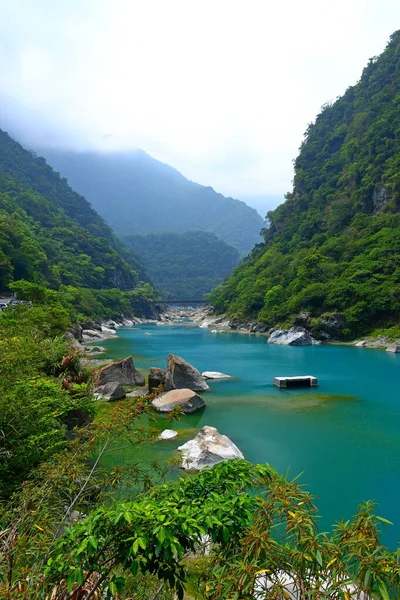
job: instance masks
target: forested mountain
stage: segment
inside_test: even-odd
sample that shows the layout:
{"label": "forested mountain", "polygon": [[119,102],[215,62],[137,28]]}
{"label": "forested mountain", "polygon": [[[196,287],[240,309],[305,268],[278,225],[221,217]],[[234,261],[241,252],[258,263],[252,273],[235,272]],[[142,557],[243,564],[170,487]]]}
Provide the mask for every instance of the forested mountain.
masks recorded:
{"label": "forested mountain", "polygon": [[99,289],[117,287],[123,289],[132,288],[144,274],[143,267],[131,251],[121,246],[110,228],[83,197],[72,190],[66,182],[47,165],[45,159],[35,156],[15,141],[5,132],[0,130],[0,291],[4,291],[13,280],[25,279],[57,289],[62,285],[67,285]]}
{"label": "forested mountain", "polygon": [[282,205],[268,214],[270,227],[264,230],[264,243],[255,247],[249,259],[239,266],[228,280],[212,292],[211,300],[219,311],[255,317],[270,325],[292,322],[292,316],[301,311],[310,311],[314,318],[311,326],[318,328],[320,314],[329,311],[341,311],[346,319],[345,335],[350,336],[379,327],[388,327],[398,323],[400,313],[400,30],[391,36],[388,46],[380,56],[370,60],[359,81],[334,103],[324,107],[314,123],[308,127],[295,164],[294,188]]}
{"label": "forested mountain", "polygon": [[175,169],[154,159],[142,151],[109,153],[54,151],[47,149],[39,150],[52,166],[68,179],[71,186],[86,197],[119,235],[130,235],[134,233],[202,231],[214,233],[221,239],[238,250],[242,256],[247,254],[260,239],[260,231],[265,223],[258,213],[243,202],[218,194],[210,187],[206,187],[188,180]]}
{"label": "forested mountain", "polygon": [[237,250],[219,239],[214,234],[198,231],[179,233],[155,233],[122,237],[123,242],[135,252],[141,260],[155,285],[165,299],[200,299],[227,276],[239,262],[239,255]]}

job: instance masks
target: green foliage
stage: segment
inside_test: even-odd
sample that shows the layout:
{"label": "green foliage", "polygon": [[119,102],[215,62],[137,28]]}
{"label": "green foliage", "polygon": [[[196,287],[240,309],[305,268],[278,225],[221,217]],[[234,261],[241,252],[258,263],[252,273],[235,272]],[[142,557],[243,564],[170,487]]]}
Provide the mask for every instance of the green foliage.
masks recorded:
{"label": "green foliage", "polygon": [[[183,599],[189,572],[191,576],[191,587],[210,600],[285,597],[284,575],[292,579],[301,591],[301,598],[318,597],[319,589],[323,587],[331,600],[344,599],[352,584],[366,594],[383,599],[399,597],[400,569],[399,557],[379,544],[380,525],[390,523],[373,513],[374,503],[362,504],[353,520],[337,524],[332,534],[319,533],[314,499],[295,482],[289,482],[268,466],[253,465],[243,460],[223,462],[194,476],[158,487],[138,497],[135,501],[98,509],[87,518],[67,531],[56,543],[47,563],[45,572],[50,584],[55,584],[60,600],[73,592],[77,594],[90,582],[90,589],[98,588],[100,592],[112,588],[124,595],[125,580],[148,574],[156,575]],[[206,543],[210,554],[208,559],[192,566],[194,556],[200,557]],[[58,585],[59,580],[66,581],[66,586]]]}
{"label": "green foliage", "polygon": [[55,151],[44,149],[42,151],[52,165],[68,178],[72,186],[86,197],[119,235],[132,235],[136,233],[154,233],[198,231],[204,231],[215,234],[229,245],[237,249],[243,257],[260,238],[260,231],[264,224],[263,220],[255,210],[238,200],[227,198],[217,193],[210,187],[205,187],[188,180],[173,168],[154,159],[142,151],[127,153],[102,153]]}
{"label": "green foliage", "polygon": [[0,130],[0,291],[6,289],[10,282],[25,279],[57,289],[62,285],[68,285],[100,289],[114,287],[125,289],[133,288],[139,277],[144,277],[143,267],[132,252],[120,245],[109,227],[84,198],[73,191],[66,182],[46,164],[45,160],[34,156]]}
{"label": "green foliage", "polygon": [[[400,149],[400,108],[398,91],[400,79],[400,32],[396,32],[382,55],[368,64],[359,82],[334,103],[324,107],[314,123],[309,126],[295,163],[294,189],[283,204],[268,214],[269,228],[264,230],[264,244],[255,247],[249,259],[237,267],[232,276],[212,292],[209,300],[220,312],[225,311],[232,315],[245,314],[259,319],[272,326],[291,318],[296,312],[308,310],[316,317],[327,311],[341,311],[347,320],[347,336],[353,336],[379,328],[389,328],[396,324],[400,316],[399,294],[400,290]],[[276,295],[277,285],[283,291]]]}
{"label": "green foliage", "polygon": [[200,299],[228,275],[239,261],[239,255],[236,249],[219,239],[213,234],[200,231],[192,231],[184,233],[155,233],[144,235],[132,235],[121,238],[123,242],[135,252],[142,262],[157,288],[165,299]]}
{"label": "green foliage", "polygon": [[64,337],[54,335],[61,332],[67,323],[62,323],[62,316],[68,319],[67,312],[52,306],[35,308],[22,307],[0,314],[0,498],[7,497],[30,472],[34,468],[53,454],[65,449],[67,440],[66,435],[70,415],[78,413],[88,419],[95,409],[88,389],[85,385],[71,392],[64,387],[64,381],[84,383],[89,376],[81,368],[78,355],[73,352]]}
{"label": "green foliage", "polygon": [[67,581],[69,593],[76,584],[80,585],[96,571],[102,582],[102,588],[114,584],[123,587],[125,577],[113,570],[117,566],[135,576],[138,572],[156,574],[182,597],[186,578],[185,568],[181,561],[188,552],[194,552],[207,534],[213,543],[224,546],[248,526],[257,505],[257,498],[249,493],[249,488],[264,485],[270,478],[271,468],[251,465],[245,461],[236,461],[235,465],[223,463],[193,478],[183,479],[174,484],[170,483],[154,489],[134,502],[119,504],[111,508],[105,507],[94,512],[84,521],[69,531],[57,544],[48,562],[46,572],[56,583],[62,575]]}

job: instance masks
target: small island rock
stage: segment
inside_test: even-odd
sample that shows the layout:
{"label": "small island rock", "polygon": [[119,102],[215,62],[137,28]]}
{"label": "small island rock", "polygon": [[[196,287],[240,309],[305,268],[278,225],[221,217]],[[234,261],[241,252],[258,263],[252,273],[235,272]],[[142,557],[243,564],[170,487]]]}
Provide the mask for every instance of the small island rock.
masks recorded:
{"label": "small island rock", "polygon": [[198,370],[182,358],[174,354],[169,354],[167,357],[167,369],[165,385],[165,390],[169,390],[187,388],[194,391],[207,391],[209,388],[204,378]]}
{"label": "small island rock", "polygon": [[314,341],[309,332],[303,327],[299,326],[295,326],[287,330],[277,330],[272,333],[268,339],[268,343],[275,344],[296,346],[303,345],[312,345]]}
{"label": "small island rock", "polygon": [[174,438],[178,436],[178,432],[174,430],[171,430],[167,429],[163,431],[162,432],[158,437],[158,439],[163,440],[169,440]]}
{"label": "small island rock", "polygon": [[172,390],[164,393],[152,400],[152,406],[159,412],[169,412],[177,406],[181,406],[184,413],[189,414],[206,406],[204,400],[193,391],[187,388],[177,390]]}
{"label": "small island rock", "polygon": [[142,386],[145,384],[145,380],[143,376],[134,366],[132,357],[128,357],[122,360],[114,362],[102,368],[98,373],[98,384],[103,385],[109,382],[116,382],[123,385],[138,386]]}
{"label": "small island rock", "polygon": [[208,426],[204,426],[192,441],[191,440],[177,448],[182,454],[182,468],[189,470],[193,469],[200,470],[207,466],[211,467],[220,462],[227,460],[239,458],[243,459],[244,457],[242,453],[232,441],[226,436],[220,434],[216,428]]}

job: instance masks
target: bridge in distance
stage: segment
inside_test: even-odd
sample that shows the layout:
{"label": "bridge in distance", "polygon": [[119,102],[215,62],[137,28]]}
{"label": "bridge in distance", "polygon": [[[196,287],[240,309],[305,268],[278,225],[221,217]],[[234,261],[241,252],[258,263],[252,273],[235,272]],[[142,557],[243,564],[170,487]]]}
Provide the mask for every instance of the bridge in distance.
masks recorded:
{"label": "bridge in distance", "polygon": [[186,300],[182,300],[176,299],[178,300],[167,300],[155,301],[151,301],[150,304],[155,305],[173,305],[171,304],[178,305],[186,305],[190,306],[197,305],[207,305],[208,301],[201,299]]}
{"label": "bridge in distance", "polygon": [[186,304],[190,306],[194,304],[208,304],[207,300],[153,300],[149,303],[152,304],[164,304],[162,305],[171,304]]}

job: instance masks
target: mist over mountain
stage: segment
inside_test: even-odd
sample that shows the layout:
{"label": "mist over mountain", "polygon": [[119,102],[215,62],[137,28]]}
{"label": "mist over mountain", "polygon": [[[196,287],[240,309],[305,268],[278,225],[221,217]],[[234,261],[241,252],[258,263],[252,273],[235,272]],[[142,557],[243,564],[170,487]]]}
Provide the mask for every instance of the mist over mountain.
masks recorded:
{"label": "mist over mountain", "polygon": [[174,168],[156,160],[141,150],[125,152],[76,152],[41,148],[39,151],[62,176],[67,178],[72,187],[87,198],[118,235],[130,235],[136,233],[151,233],[197,231],[203,231],[213,233],[222,240],[237,249],[242,256],[246,255],[256,243],[260,242],[260,231],[265,225],[264,221],[255,209],[251,208],[241,201],[231,198],[227,198],[212,189],[188,180]]}

